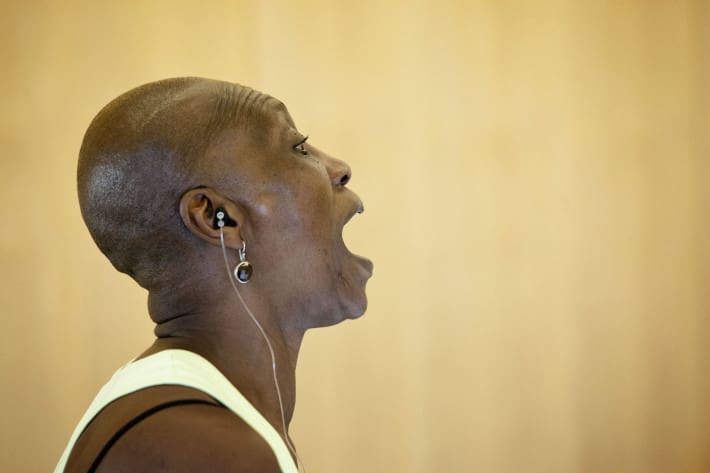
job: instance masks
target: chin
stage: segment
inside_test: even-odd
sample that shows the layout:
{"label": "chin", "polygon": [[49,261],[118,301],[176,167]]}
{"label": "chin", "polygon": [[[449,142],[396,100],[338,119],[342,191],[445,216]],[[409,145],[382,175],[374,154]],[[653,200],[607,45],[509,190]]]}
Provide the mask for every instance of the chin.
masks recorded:
{"label": "chin", "polygon": [[366,311],[368,305],[367,298],[363,291],[360,297],[355,298],[351,297],[346,300],[341,299],[336,305],[321,316],[315,326],[316,327],[326,327],[335,325],[347,320],[352,320],[360,318]]}
{"label": "chin", "polygon": [[359,318],[366,312],[368,305],[368,301],[366,291],[367,282],[372,275],[372,263],[367,259],[360,257],[356,257],[360,263],[356,265],[357,271],[354,276],[347,279],[343,279],[344,284],[339,288],[340,309],[344,319],[355,319]]}
{"label": "chin", "polygon": [[343,315],[342,320],[349,319],[358,319],[366,312],[368,305],[368,300],[364,289],[355,297],[351,297],[346,300],[341,302],[341,312]]}
{"label": "chin", "polygon": [[367,282],[372,272],[370,263],[367,273],[359,276],[361,277],[343,277],[342,273],[338,274],[338,278],[333,278],[340,283],[331,289],[331,297],[324,300],[329,300],[320,312],[321,316],[317,318],[316,326],[323,327],[335,325],[346,320],[352,320],[360,318],[366,311],[368,307],[368,299],[366,293],[366,288]]}
{"label": "chin", "polygon": [[364,304],[347,312],[344,318],[345,319],[350,319],[352,320],[357,319],[364,315],[366,311],[367,307],[367,301],[365,300]]}

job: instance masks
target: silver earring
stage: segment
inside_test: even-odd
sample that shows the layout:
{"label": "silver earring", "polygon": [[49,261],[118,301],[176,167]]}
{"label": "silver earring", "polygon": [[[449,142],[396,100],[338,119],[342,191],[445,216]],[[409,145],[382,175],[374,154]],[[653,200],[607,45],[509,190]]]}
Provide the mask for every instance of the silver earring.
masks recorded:
{"label": "silver earring", "polygon": [[246,259],[246,245],[244,241],[243,242],[242,248],[238,250],[240,262],[234,270],[234,275],[236,280],[241,283],[245,284],[249,281],[251,277],[253,272],[253,268],[251,264]]}

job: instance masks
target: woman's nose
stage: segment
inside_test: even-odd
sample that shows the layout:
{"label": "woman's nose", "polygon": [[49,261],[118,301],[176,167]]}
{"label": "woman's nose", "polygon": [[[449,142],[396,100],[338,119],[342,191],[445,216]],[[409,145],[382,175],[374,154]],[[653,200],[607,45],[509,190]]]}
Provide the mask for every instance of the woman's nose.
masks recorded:
{"label": "woman's nose", "polygon": [[352,173],[350,166],[345,162],[331,157],[327,157],[325,164],[333,186],[345,186],[350,180]]}

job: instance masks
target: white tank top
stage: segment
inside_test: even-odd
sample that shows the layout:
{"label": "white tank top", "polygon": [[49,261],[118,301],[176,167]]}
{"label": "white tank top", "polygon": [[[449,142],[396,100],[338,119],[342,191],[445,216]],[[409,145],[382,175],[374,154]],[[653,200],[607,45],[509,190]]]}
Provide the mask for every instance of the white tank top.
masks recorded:
{"label": "white tank top", "polygon": [[274,452],[282,473],[298,473],[298,470],[282,438],[273,427],[227,379],[217,368],[204,358],[190,351],[171,348],[130,363],[118,370],[99,392],[75,429],[53,473],[63,473],[67,461],[74,445],[88,424],[103,408],[116,399],[144,388],[160,385],[180,385],[190,387],[206,393],[224,405],[248,424],[264,439]]}

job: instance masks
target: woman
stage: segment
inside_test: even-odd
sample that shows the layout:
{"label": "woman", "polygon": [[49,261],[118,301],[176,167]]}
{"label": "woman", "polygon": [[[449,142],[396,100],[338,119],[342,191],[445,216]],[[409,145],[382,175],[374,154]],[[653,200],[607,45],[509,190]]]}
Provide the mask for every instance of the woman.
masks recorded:
{"label": "woman", "polygon": [[354,214],[363,212],[362,202],[347,186],[351,176],[350,167],[306,142],[282,102],[241,85],[196,78],[180,78],[156,82],[133,89],[110,103],[95,118],[86,133],[79,157],[78,186],[82,215],[97,245],[119,271],[126,273],[149,292],[149,308],[157,339],[138,359],[120,370],[103,389],[79,424],[55,472],[181,471],[296,471],[297,455],[287,433],[295,402],[295,367],[301,342],[306,329],[334,324],[363,314],[367,305],[365,285],[372,272],[372,262],[349,252],[342,239],[342,228]]}

